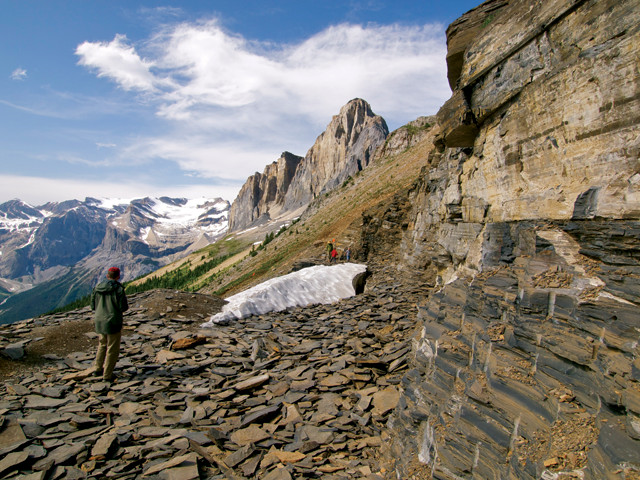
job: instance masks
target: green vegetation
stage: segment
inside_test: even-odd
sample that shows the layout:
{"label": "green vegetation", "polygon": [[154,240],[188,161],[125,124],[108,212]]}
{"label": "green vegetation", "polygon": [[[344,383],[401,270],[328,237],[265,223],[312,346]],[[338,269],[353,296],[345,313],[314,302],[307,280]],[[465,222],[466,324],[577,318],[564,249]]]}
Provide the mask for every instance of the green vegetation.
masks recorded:
{"label": "green vegetation", "polygon": [[[55,309],[64,309],[68,303],[91,293],[91,288],[84,285],[82,279],[87,275],[83,271],[71,271],[65,276],[42,283],[33,288],[7,299],[3,306],[3,310],[0,314],[0,324],[11,323],[19,319],[27,318],[40,315],[44,306]],[[78,305],[74,308],[79,308],[85,305]]]}
{"label": "green vegetation", "polygon": [[139,284],[133,285],[129,282],[124,284],[127,294],[131,294],[138,293],[158,288],[163,288],[188,291],[194,291],[198,290],[194,286],[202,276],[232,256],[233,252],[217,257],[212,260],[202,263],[191,269],[191,263],[187,262],[176,269],[159,276],[153,276]]}
{"label": "green vegetation", "polygon": [[[276,232],[271,232],[266,234],[263,241],[258,247],[254,249],[253,246],[249,254],[251,257],[255,257],[259,251],[263,250],[264,248],[276,238],[288,230],[292,226],[299,222],[299,218],[292,220],[291,225],[284,225]],[[292,231],[289,231],[289,235],[293,233]]]}
{"label": "green vegetation", "polygon": [[228,291],[237,286],[242,284],[255,276],[259,276],[265,274],[273,267],[284,259],[286,255],[286,250],[278,255],[275,255],[271,257],[265,262],[258,266],[255,270],[246,273],[240,276],[231,282],[225,285],[214,292],[215,295],[222,296]]}
{"label": "green vegetation", "polygon": [[42,315],[49,315],[59,313],[63,313],[74,310],[82,308],[90,305],[91,294],[88,294],[68,304],[45,313]]}
{"label": "green vegetation", "polygon": [[491,14],[485,18],[481,25],[481,28],[485,28],[494,20],[495,16],[493,13]]}
{"label": "green vegetation", "polygon": [[426,123],[420,126],[419,126],[412,124],[407,124],[406,127],[408,135],[412,137],[425,130],[428,130],[432,126],[428,123]]}

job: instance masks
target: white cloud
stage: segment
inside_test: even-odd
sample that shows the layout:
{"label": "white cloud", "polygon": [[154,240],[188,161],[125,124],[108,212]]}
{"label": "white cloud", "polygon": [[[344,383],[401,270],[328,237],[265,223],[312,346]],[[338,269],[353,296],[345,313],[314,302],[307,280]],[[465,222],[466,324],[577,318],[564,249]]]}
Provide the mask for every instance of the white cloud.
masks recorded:
{"label": "white cloud", "polygon": [[118,156],[133,162],[162,158],[177,162],[184,170],[192,170],[209,177],[244,179],[255,171],[261,171],[285,149],[302,156],[341,107],[354,97],[363,98],[395,128],[421,115],[434,114],[450,95],[446,74],[444,26],[438,24],[419,26],[335,25],[297,44],[277,45],[252,41],[225,31],[216,20],[206,22],[173,24],[138,46],[130,44],[124,35],[118,35],[110,42],[85,42],[76,49],[80,64],[113,81],[123,89],[143,93],[144,107],[152,106],[159,120],[170,126],[161,138],[145,138],[122,148]]}
{"label": "white cloud", "polygon": [[21,68],[17,68],[11,73],[10,78],[14,80],[23,80],[27,78],[27,72],[25,69]]}
{"label": "white cloud", "polygon": [[61,201],[73,199],[83,200],[87,196],[110,198],[140,198],[146,196],[163,196],[192,198],[207,197],[221,197],[232,202],[242,185],[183,185],[179,184],[161,187],[138,182],[114,182],[92,181],[77,179],[58,179],[12,175],[0,175],[0,182],[3,186],[3,198],[18,198],[32,205],[40,205],[50,201]]}
{"label": "white cloud", "polygon": [[98,149],[107,148],[113,148],[117,147],[117,144],[111,143],[96,142],[96,146]]}
{"label": "white cloud", "polygon": [[14,109],[34,115],[45,117],[60,119],[65,118],[64,114],[57,112],[50,108],[45,109],[39,108],[33,108],[20,105],[4,100],[0,99],[0,104],[10,107]]}
{"label": "white cloud", "polygon": [[[153,92],[160,116],[181,121],[198,119],[202,116],[226,117],[230,110],[238,110],[249,105],[260,114],[267,110],[283,115],[302,115],[324,121],[351,98],[362,97],[376,108],[394,117],[417,114],[434,113],[450,93],[446,79],[444,30],[439,24],[414,27],[396,25],[384,26],[365,26],[344,24],[331,27],[299,44],[291,45],[260,44],[226,32],[214,21],[201,24],[184,23],[167,29],[150,40],[148,50],[154,53],[153,58],[142,59],[122,34],[109,43],[82,43],[76,50],[80,64],[97,70],[99,76],[106,76],[124,88]],[[253,120],[259,122],[262,116],[256,115]]]}
{"label": "white cloud", "polygon": [[176,7],[167,7],[160,6],[151,8],[145,7],[140,7],[138,10],[139,14],[146,20],[149,21],[149,19],[163,19],[167,17],[172,18],[177,18],[185,14],[182,8]]}
{"label": "white cloud", "polygon": [[132,90],[151,91],[155,90],[155,76],[150,72],[153,62],[141,59],[133,47],[128,45],[126,36],[118,34],[110,43],[102,42],[84,42],[77,47],[76,54],[80,56],[79,64],[98,71],[98,77],[107,77],[115,81],[126,90]]}

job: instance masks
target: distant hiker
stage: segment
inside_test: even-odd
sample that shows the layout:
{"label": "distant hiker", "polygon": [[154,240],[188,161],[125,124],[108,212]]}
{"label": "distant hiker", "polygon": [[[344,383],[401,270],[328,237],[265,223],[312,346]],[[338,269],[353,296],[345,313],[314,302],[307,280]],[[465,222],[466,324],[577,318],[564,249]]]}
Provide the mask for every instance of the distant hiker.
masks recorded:
{"label": "distant hiker", "polygon": [[116,267],[110,267],[106,276],[107,280],[100,282],[93,290],[91,297],[91,307],[94,312],[95,330],[100,336],[95,365],[94,376],[102,376],[104,380],[110,382],[114,381],[113,371],[119,356],[122,326],[123,326],[123,314],[128,308],[128,303],[124,288],[120,282],[120,270]]}
{"label": "distant hiker", "polygon": [[350,247],[347,247],[347,248],[344,253],[345,255],[346,262],[348,262],[350,261],[351,253]]}
{"label": "distant hiker", "polygon": [[331,255],[334,248],[333,242],[329,241],[326,248],[327,254],[328,259],[331,260]]}
{"label": "distant hiker", "polygon": [[331,252],[331,256],[330,261],[331,263],[335,263],[337,259],[338,253],[335,247],[334,247]]}

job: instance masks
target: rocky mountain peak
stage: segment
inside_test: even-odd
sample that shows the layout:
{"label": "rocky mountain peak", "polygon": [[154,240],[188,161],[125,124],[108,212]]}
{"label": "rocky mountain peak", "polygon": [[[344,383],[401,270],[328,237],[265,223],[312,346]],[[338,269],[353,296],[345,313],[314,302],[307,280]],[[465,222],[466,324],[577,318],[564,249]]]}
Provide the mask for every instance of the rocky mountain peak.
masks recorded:
{"label": "rocky mountain peak", "polygon": [[338,115],[334,116],[324,132],[320,135],[305,157],[297,172],[285,200],[285,209],[292,210],[307,205],[316,197],[338,186],[351,176],[367,167],[372,159],[376,150],[385,140],[389,132],[386,123],[382,117],[374,114],[369,103],[358,98],[352,100],[342,107]]}
{"label": "rocky mountain peak", "polygon": [[374,114],[369,104],[361,99],[353,99],[341,108],[338,114],[334,116],[324,132],[319,136],[304,158],[285,151],[278,160],[267,166],[261,174],[257,172],[249,177],[231,206],[229,222],[230,232],[238,231],[282,217],[291,216],[309,203],[317,196],[341,184],[345,179],[366,167],[372,159],[375,151],[385,140],[389,132],[386,123],[382,117]]}
{"label": "rocky mountain peak", "polygon": [[5,204],[0,205],[0,216],[4,221],[11,220],[30,220],[33,218],[40,218],[44,215],[39,210],[19,200],[15,199],[4,203]]}

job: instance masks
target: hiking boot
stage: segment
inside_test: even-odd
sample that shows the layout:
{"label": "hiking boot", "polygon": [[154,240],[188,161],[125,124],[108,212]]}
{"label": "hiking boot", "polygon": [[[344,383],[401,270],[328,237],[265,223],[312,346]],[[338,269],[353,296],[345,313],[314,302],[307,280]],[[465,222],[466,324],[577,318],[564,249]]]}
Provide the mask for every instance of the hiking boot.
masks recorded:
{"label": "hiking boot", "polygon": [[103,376],[103,369],[97,369],[91,374],[96,377]]}

